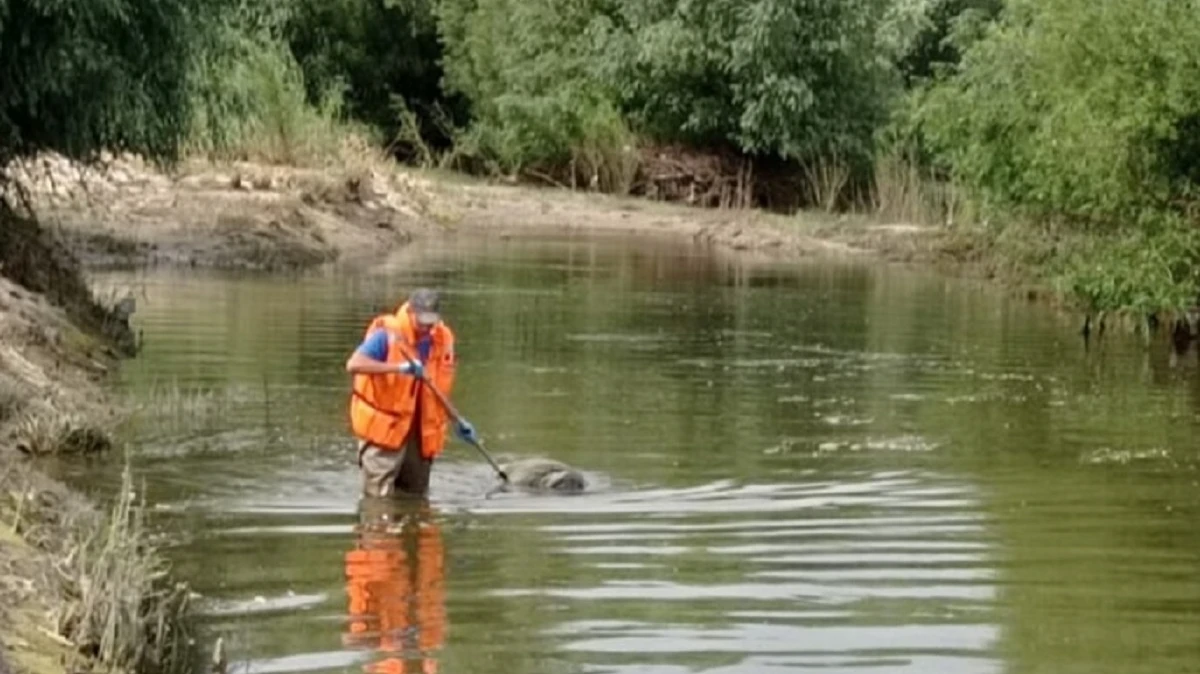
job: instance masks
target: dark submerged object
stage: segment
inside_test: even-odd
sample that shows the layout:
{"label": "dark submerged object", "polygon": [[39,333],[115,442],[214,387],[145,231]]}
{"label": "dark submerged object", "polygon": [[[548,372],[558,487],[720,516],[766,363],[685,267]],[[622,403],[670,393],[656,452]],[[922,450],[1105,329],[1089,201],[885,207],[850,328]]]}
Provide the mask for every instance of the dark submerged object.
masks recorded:
{"label": "dark submerged object", "polygon": [[535,491],[561,493],[580,493],[586,489],[586,480],[581,472],[563,463],[550,459],[535,458],[515,460],[501,465],[509,479],[508,484],[512,487]]}

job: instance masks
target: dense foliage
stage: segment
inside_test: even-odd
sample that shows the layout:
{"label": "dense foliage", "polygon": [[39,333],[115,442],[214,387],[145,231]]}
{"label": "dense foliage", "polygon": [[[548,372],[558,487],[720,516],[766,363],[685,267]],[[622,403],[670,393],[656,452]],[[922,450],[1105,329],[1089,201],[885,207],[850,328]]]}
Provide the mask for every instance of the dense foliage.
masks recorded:
{"label": "dense foliage", "polygon": [[437,15],[446,44],[447,84],[454,91],[461,92],[470,103],[473,126],[470,142],[509,171],[524,165],[568,161],[572,151],[596,138],[621,138],[624,126],[613,105],[613,95],[601,74],[601,63],[598,59],[607,30],[612,2],[585,0],[562,3],[514,0],[442,0]]}
{"label": "dense foliage", "polygon": [[207,20],[211,3],[201,0],[158,1],[136,0],[0,0],[0,162],[5,163],[15,156],[50,148],[80,158],[104,148],[141,150],[157,156],[173,157],[182,140],[187,112],[187,72],[200,25]]}
{"label": "dense foliage", "polygon": [[284,36],[304,74],[306,91],[310,99],[316,101],[333,91],[344,92],[347,113],[380,130],[386,139],[394,139],[401,130],[401,113],[411,110],[420,122],[420,133],[436,147],[444,147],[451,139],[451,126],[466,123],[461,99],[447,95],[442,90],[442,51],[432,0],[295,0],[293,10],[284,27]]}
{"label": "dense foliage", "polygon": [[1200,35],[1200,5],[1185,0],[1115,1],[1099,3],[1088,0],[1011,0],[1004,19],[968,51],[957,75],[931,91],[924,114],[928,133],[939,153],[968,184],[978,187],[1000,206],[1028,209],[1036,214],[1057,214],[1083,222],[1111,223],[1136,217],[1147,208],[1171,208],[1193,200],[1200,168],[1200,143],[1193,132],[1200,127],[1200,62],[1196,59],[1195,36]]}
{"label": "dense foliage", "polygon": [[965,53],[957,72],[924,94],[918,115],[934,155],[995,214],[1023,223],[1051,223],[1068,236],[1083,234],[1093,237],[1083,245],[1074,244],[1063,262],[1066,280],[1076,294],[1098,310],[1130,307],[1145,311],[1182,308],[1196,302],[1198,254],[1196,219],[1200,166],[1200,62],[1196,59],[1195,38],[1200,35],[1200,4],[1192,0],[1009,0],[1004,14]]}
{"label": "dense foliage", "polygon": [[428,158],[436,152],[473,160],[461,165],[513,173],[527,169],[582,177],[601,190],[626,191],[638,166],[638,147],[675,145],[693,152],[735,153],[788,166],[811,184],[824,181],[836,191],[849,181],[868,199],[836,199],[811,191],[825,205],[918,204],[888,216],[962,221],[921,190],[970,204],[996,230],[1021,231],[1022,255],[1094,309],[1127,308],[1149,311],[1192,304],[1197,291],[1197,192],[1200,174],[1200,68],[1193,45],[1200,32],[1200,0],[643,0],[278,0],[266,3],[243,0],[0,0],[0,160],[48,148],[82,156],[101,148],[134,149],[164,158],[185,151],[309,163],[337,151],[351,122],[405,157]]}
{"label": "dense foliage", "polygon": [[766,0],[749,3],[731,0],[659,0],[638,3],[603,0],[557,3],[510,0],[443,0],[438,11],[446,43],[449,83],[472,103],[473,122],[483,137],[483,145],[509,163],[569,156],[571,148],[589,134],[620,125],[647,139],[706,147],[730,146],[744,153],[801,160],[830,154],[869,162],[876,130],[885,122],[892,100],[901,92],[898,65],[923,27],[930,2]]}

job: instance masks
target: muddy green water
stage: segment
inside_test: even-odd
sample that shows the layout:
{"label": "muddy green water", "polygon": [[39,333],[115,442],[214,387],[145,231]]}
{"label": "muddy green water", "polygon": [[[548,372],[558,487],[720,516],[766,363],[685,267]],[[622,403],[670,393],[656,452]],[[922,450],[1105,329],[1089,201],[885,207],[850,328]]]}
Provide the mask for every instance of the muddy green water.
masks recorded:
{"label": "muddy green water", "polygon": [[[1056,319],[1045,309],[934,275],[874,265],[821,262],[756,267],[683,247],[647,241],[545,239],[421,244],[380,265],[284,277],[168,272],[104,275],[98,282],[136,289],[146,350],[122,371],[122,389],[159,410],[129,429],[138,442],[130,457],[161,525],[180,540],[169,552],[179,574],[199,592],[207,638],[225,634],[235,672],[617,673],[942,672],[1151,673],[1200,671],[1200,495],[1197,448],[1199,379],[1195,353],[1179,359],[1116,337],[1085,351],[1073,320]],[[576,498],[487,493],[495,482],[473,449],[451,441],[425,506],[361,513],[345,414],[347,383],[342,366],[368,318],[416,283],[441,287],[462,355],[455,401],[500,454],[554,457],[587,471],[592,492]],[[118,476],[112,465],[91,467],[79,481],[103,490]]]}

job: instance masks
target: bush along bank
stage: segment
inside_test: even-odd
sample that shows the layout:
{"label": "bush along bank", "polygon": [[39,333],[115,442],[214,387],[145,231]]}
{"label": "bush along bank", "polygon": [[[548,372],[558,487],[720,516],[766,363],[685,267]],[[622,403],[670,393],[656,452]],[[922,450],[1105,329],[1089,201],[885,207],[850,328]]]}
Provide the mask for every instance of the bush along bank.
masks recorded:
{"label": "bush along bank", "polygon": [[924,143],[933,159],[970,191],[989,219],[999,250],[1048,280],[1091,319],[1116,314],[1132,319],[1147,334],[1154,325],[1173,321],[1177,329],[1195,334],[1186,317],[1194,312],[1200,292],[1200,194],[1200,66],[1194,58],[1194,37],[1200,34],[1200,17],[1193,3],[1147,3],[1125,0],[1097,4],[1086,0],[1008,0],[998,17],[972,33],[959,63],[914,96],[909,130]]}
{"label": "bush along bank", "polygon": [[190,594],[185,586],[175,583],[148,526],[128,470],[120,491],[106,504],[93,503],[51,478],[40,467],[44,460],[113,460],[113,439],[122,414],[104,400],[103,382],[120,357],[132,352],[133,339],[123,318],[96,302],[81,280],[73,258],[34,223],[6,209],[0,213],[0,232],[4,232],[0,265],[0,646],[0,669],[33,674],[98,671],[171,673],[187,670],[193,656],[188,613]]}

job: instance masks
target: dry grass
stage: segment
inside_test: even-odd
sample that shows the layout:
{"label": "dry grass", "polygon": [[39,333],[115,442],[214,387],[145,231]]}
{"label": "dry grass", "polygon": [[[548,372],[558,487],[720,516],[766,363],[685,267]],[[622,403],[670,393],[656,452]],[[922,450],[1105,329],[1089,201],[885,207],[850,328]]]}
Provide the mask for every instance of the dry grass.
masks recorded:
{"label": "dry grass", "polygon": [[128,475],[110,510],[100,511],[82,497],[37,470],[39,456],[92,453],[112,448],[114,416],[97,383],[121,351],[127,351],[132,333],[112,326],[128,317],[122,302],[104,308],[96,300],[71,251],[44,226],[0,201],[0,622],[1,653],[21,672],[116,671],[165,674],[185,670],[188,660],[186,626],[187,592],[169,581]]}
{"label": "dry grass", "polygon": [[17,380],[4,373],[0,373],[0,428],[8,422],[17,418],[26,405],[26,395]]}
{"label": "dry grass", "polygon": [[212,390],[184,389],[176,381],[168,384],[157,384],[150,390],[138,411],[152,415],[157,418],[197,420],[217,416],[228,410],[236,401],[228,389]]}
{"label": "dry grass", "polygon": [[155,385],[131,410],[135,421],[153,424],[153,433],[166,435],[188,433],[210,428],[220,421],[229,411],[254,400],[254,396],[248,391],[226,388],[215,390],[186,389],[173,382]]}
{"label": "dry grass", "polygon": [[28,633],[41,634],[88,664],[85,669],[168,674],[187,670],[192,656],[188,614],[190,594],[185,586],[168,581],[168,568],[156,549],[146,522],[144,503],[137,497],[129,470],[125,470],[121,489],[108,512],[100,512],[61,486],[22,466],[0,461],[0,527],[16,535],[17,546],[0,549],[0,562],[9,568],[24,567],[5,580],[12,590],[3,594],[6,605],[22,607],[21,615],[34,625],[13,625]]}
{"label": "dry grass", "polygon": [[970,203],[964,196],[962,190],[953,184],[935,180],[923,173],[915,162],[901,155],[894,153],[882,156],[876,161],[869,204],[865,208],[878,219],[891,223],[901,223],[936,226],[951,226],[971,223],[976,218]]}
{"label": "dry grass", "polygon": [[827,213],[832,213],[836,211],[842,199],[843,194],[850,179],[850,168],[836,157],[821,157],[807,164],[803,168],[807,180],[808,200],[813,206]]}
{"label": "dry grass", "polygon": [[588,189],[614,195],[625,196],[630,193],[637,178],[640,162],[639,154],[633,149],[631,141],[615,146],[605,143],[586,143],[575,149],[572,154],[572,175],[586,178]]}
{"label": "dry grass", "polygon": [[167,565],[154,549],[145,521],[145,505],[136,495],[130,473],[127,467],[123,474],[122,489],[101,527],[75,526],[67,549],[56,566],[71,601],[63,604],[55,617],[59,632],[102,663],[130,671],[145,672],[168,672],[186,667],[188,638],[182,620],[188,608],[189,594],[185,585],[169,583]]}
{"label": "dry grass", "polygon": [[42,403],[26,408],[12,425],[11,432],[15,448],[26,455],[41,456],[101,453],[112,448],[111,433],[102,424],[86,415],[59,412]]}

